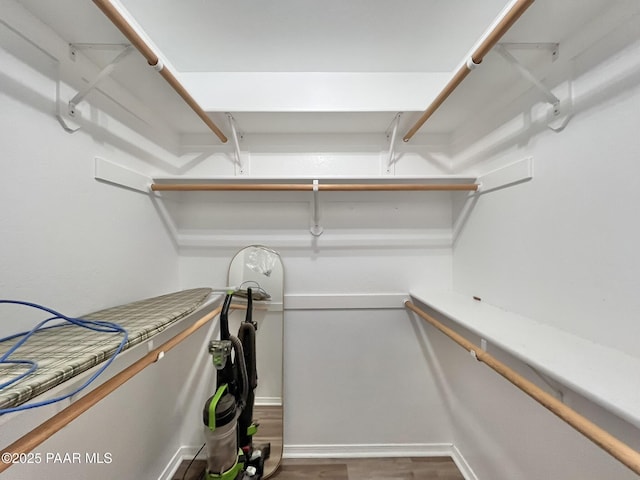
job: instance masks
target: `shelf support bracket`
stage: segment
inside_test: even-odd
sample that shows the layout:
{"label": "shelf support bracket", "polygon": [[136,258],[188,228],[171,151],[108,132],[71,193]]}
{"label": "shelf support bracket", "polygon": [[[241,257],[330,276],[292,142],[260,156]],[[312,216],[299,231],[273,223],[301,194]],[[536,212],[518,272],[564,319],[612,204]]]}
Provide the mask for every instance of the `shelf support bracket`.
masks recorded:
{"label": "shelf support bracket", "polygon": [[550,89],[534,76],[532,72],[521,63],[507,50],[506,46],[502,44],[498,44],[495,48],[496,52],[501,55],[504,59],[516,69],[520,75],[540,91],[548,103],[552,105],[553,109],[553,116],[560,116],[560,99],[552,93]]}
{"label": "shelf support bracket", "polygon": [[571,82],[567,83],[567,92],[562,101],[547,87],[529,70],[512,55],[509,51],[511,49],[526,49],[530,50],[537,49],[547,49],[551,54],[553,62],[559,57],[559,44],[555,43],[502,43],[495,46],[496,52],[500,55],[519,72],[522,77],[538,89],[542,94],[548,103],[552,106],[552,110],[547,114],[547,127],[554,132],[560,132],[566,127],[571,118],[572,94]]}
{"label": "shelf support bracket", "polygon": [[[115,58],[99,72],[93,80],[83,89],[76,93],[68,103],[66,113],[72,120],[78,116],[77,106],[102,80],[110,75],[121,61],[133,51],[133,47],[129,45],[116,44],[118,45],[101,45],[102,48],[121,48],[121,50]],[[66,131],[72,133],[78,130],[80,126],[71,126],[59,110],[58,117]],[[91,44],[81,44],[79,45],[70,45],[70,58],[75,61],[77,49],[83,47],[91,47]],[[60,102],[58,105],[60,111]]]}
{"label": "shelf support bracket", "polygon": [[232,136],[234,151],[235,162],[237,167],[237,174],[242,175],[247,174],[247,167],[243,161],[240,148],[239,142],[239,138],[244,138],[242,132],[238,132],[236,121],[232,114],[226,111],[226,115],[232,132]]}
{"label": "shelf support bracket", "polygon": [[316,237],[320,236],[323,232],[323,227],[319,225],[319,203],[318,199],[319,191],[319,182],[316,178],[313,182],[313,186],[312,209],[313,213],[312,224],[310,231],[311,234]]}
{"label": "shelf support bracket", "polygon": [[566,403],[564,393],[549,377],[543,374],[537,369],[529,365],[527,366],[534,372],[540,380],[542,380],[552,391],[554,396],[563,403]]}
{"label": "shelf support bracket", "polygon": [[386,132],[386,136],[389,141],[389,150],[388,155],[386,160],[385,171],[386,174],[392,174],[392,167],[395,160],[395,148],[396,142],[397,132],[402,114],[402,112],[398,112],[395,116]]}
{"label": "shelf support bracket", "polygon": [[552,57],[552,61],[556,61],[559,57],[559,43],[549,43],[539,42],[533,43],[511,42],[501,42],[496,46],[501,46],[508,50],[545,50],[549,51]]}

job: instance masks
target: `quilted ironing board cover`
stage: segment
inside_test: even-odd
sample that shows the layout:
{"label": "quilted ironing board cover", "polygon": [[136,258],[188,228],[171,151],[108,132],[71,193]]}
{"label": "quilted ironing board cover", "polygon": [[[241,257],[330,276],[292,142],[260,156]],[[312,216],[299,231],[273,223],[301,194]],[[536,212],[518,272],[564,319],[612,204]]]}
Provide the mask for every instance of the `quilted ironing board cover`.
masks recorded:
{"label": "quilted ironing board cover", "polygon": [[[117,334],[94,332],[71,324],[35,333],[31,338],[11,355],[9,359],[25,359],[35,361],[38,366],[37,370],[15,384],[0,390],[0,408],[7,408],[17,406],[91,368],[112,356],[122,340],[122,336]],[[81,316],[82,319],[101,320],[117,323],[128,331],[128,341],[124,350],[151,338],[175,322],[193,312],[202,305],[211,293],[210,288],[196,288],[168,294],[110,308]],[[0,365],[0,385],[24,371],[24,366],[12,365]],[[0,356],[9,350],[19,339],[0,342]]]}

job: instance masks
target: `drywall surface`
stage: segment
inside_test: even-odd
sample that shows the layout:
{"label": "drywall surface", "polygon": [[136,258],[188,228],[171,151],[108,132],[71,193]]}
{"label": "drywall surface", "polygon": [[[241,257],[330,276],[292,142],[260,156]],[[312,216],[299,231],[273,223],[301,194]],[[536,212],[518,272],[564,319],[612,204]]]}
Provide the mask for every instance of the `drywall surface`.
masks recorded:
{"label": "drywall surface", "polygon": [[[116,475],[126,478],[164,478],[165,470],[183,443],[181,439],[188,418],[197,418],[203,406],[194,400],[202,390],[213,385],[209,370],[195,364],[194,353],[205,349],[214,326],[210,324],[167,353],[161,361],[148,367],[32,451],[30,462],[15,465],[2,474],[3,478],[20,480],[44,475],[54,479],[77,478],[109,479]],[[3,424],[2,439],[3,447],[10,442],[4,440],[14,433],[4,429],[18,430],[37,426],[43,413],[39,409]],[[114,371],[125,367],[131,359],[146,354],[145,345],[140,349],[127,352],[114,366]],[[159,344],[178,332],[184,325],[177,325],[156,338]],[[59,407],[45,407],[45,413],[50,415],[60,411]],[[198,437],[194,444],[202,440]]]}
{"label": "drywall surface", "polygon": [[[105,152],[105,148],[82,131],[72,135],[63,131],[50,110],[44,112],[13,96],[20,93],[2,88],[1,118],[3,134],[0,140],[4,159],[0,178],[3,204],[0,232],[4,252],[0,259],[0,288],[5,298],[26,300],[46,305],[70,315],[76,315],[177,289],[177,254],[148,196],[96,182],[93,177],[94,156]],[[2,322],[0,329],[5,334],[30,327],[30,314],[11,310],[10,318]]]}
{"label": "drywall surface", "polygon": [[[285,303],[284,347],[284,372],[285,450],[286,454],[323,455],[330,451],[343,453],[398,454],[403,447],[426,449],[427,445],[451,443],[451,433],[440,395],[426,366],[427,362],[416,340],[414,329],[402,306],[402,297],[415,285],[439,289],[451,287],[452,193],[443,192],[321,192],[314,198],[313,192],[162,192],[166,218],[173,225],[180,254],[180,276],[182,287],[199,284],[221,289],[228,284],[226,271],[235,253],[246,245],[259,244],[279,251],[284,265]],[[374,135],[303,134],[287,136],[247,136],[241,147],[247,170],[236,179],[284,178],[311,183],[314,177],[325,183],[356,178],[393,182],[393,175],[385,172],[387,157],[383,137]],[[404,176],[446,174],[446,155],[440,143],[401,153],[391,171]],[[235,168],[229,157],[218,153],[194,165],[187,175],[193,178],[232,176]],[[314,200],[322,233],[316,237],[310,230],[314,220]],[[383,308],[373,309],[369,301],[373,297]],[[261,373],[266,382],[272,372]]]}
{"label": "drywall surface", "polygon": [[[285,246],[277,248],[283,260],[285,280],[284,373],[285,451],[291,454],[322,455],[329,451],[344,454],[400,454],[403,447],[428,453],[433,446],[451,442],[452,437],[449,420],[423,350],[416,337],[415,326],[402,307],[402,298],[411,285],[419,282],[427,288],[446,288],[450,285],[451,259],[450,248],[438,248],[294,248]],[[220,249],[221,257],[207,256],[191,251],[180,258],[180,274],[183,285],[206,284],[216,287],[226,285],[226,271],[235,249]],[[371,309],[369,303],[371,296],[387,308]],[[272,373],[263,371],[260,378],[267,381]]]}
{"label": "drywall surface", "polygon": [[[468,168],[490,168],[500,162],[506,163],[527,156],[534,157],[534,179],[530,182],[479,196],[455,247],[454,262],[454,290],[479,296],[494,304],[636,356],[638,355],[634,339],[640,335],[640,327],[635,319],[640,303],[637,293],[637,276],[640,260],[636,247],[640,239],[640,227],[635,218],[640,194],[632,180],[640,172],[636,156],[640,143],[636,129],[640,116],[640,90],[637,83],[639,72],[637,62],[640,45],[636,40],[622,46],[623,34],[638,26],[638,19],[633,17],[625,26],[573,60],[576,78],[572,80],[574,95],[574,114],[564,130],[557,133],[543,127],[522,131],[518,143],[501,145],[495,154],[484,159],[485,165],[474,164]],[[599,58],[605,45],[613,50],[609,57]],[[585,62],[585,58],[600,60],[595,66]],[[470,159],[472,146],[463,153]]]}
{"label": "drywall surface", "polygon": [[428,445],[451,443],[450,420],[447,415],[439,392],[416,334],[415,324],[403,310],[333,310],[329,311],[295,311],[287,313],[285,327],[288,335],[285,347],[286,362],[285,371],[285,443],[290,449],[297,446],[344,445],[345,453],[352,449],[366,450],[367,446],[404,445],[407,450],[420,446],[428,453]]}
{"label": "drywall surface", "polygon": [[[447,289],[451,286],[452,194],[447,192],[323,192],[251,192],[161,192],[162,213],[172,227],[180,255],[181,286],[200,285],[222,288],[228,285],[226,271],[235,252],[254,243],[278,250],[284,263],[285,303],[284,347],[284,378],[285,444],[288,449],[299,447],[307,454],[322,454],[328,448],[347,445],[342,451],[372,452],[412,444],[442,444],[452,440],[438,392],[431,377],[398,375],[410,368],[423,369],[426,362],[415,340],[415,334],[402,306],[402,296],[414,285]],[[229,178],[260,182],[267,178],[310,183],[316,177],[322,182],[393,181],[393,177],[442,175],[448,172],[448,157],[441,141],[407,150],[404,146],[389,166],[384,135],[368,134],[325,134],[249,135],[240,143],[243,172],[233,160],[233,153],[221,148],[195,162],[183,176],[191,179]],[[385,310],[372,310],[367,297],[385,302]],[[323,233],[313,236],[314,212]],[[287,306],[287,296],[296,298],[295,310]],[[418,395],[396,393],[411,386]],[[197,150],[198,137],[185,137]],[[261,374],[266,381],[271,372]],[[433,414],[425,414],[425,404]]]}
{"label": "drywall surface", "polygon": [[[160,293],[177,287],[177,254],[149,197],[94,180],[95,156],[126,164],[137,160],[123,145],[137,139],[132,130],[108,133],[115,120],[93,104],[82,102],[85,113],[91,112],[100,128],[92,128],[84,122],[73,127],[82,127],[74,133],[67,133],[57,118],[56,92],[58,88],[72,89],[67,83],[57,81],[62,66],[51,52],[58,53],[56,46],[64,41],[33,18],[24,32],[17,31],[16,26],[30,19],[7,8],[0,25],[1,84],[2,106],[0,110],[2,163],[2,219],[0,229],[4,253],[0,259],[0,286],[4,297],[25,299],[51,306],[71,315],[78,314]],[[12,330],[17,326],[5,320],[0,327]],[[35,37],[39,42],[50,41],[43,46],[31,39]]]}
{"label": "drywall surface", "polygon": [[[2,121],[7,133],[2,145],[12,162],[6,167],[4,196],[16,209],[6,214],[1,233],[16,256],[3,259],[3,285],[13,285],[9,294],[51,304],[71,315],[191,285],[219,287],[227,285],[226,272],[234,252],[251,243],[261,243],[280,251],[285,265],[285,293],[313,295],[354,295],[357,302],[346,308],[313,308],[285,312],[285,443],[306,446],[350,444],[361,451],[388,446],[398,454],[403,446],[451,443],[451,431],[432,377],[398,374],[427,365],[412,325],[397,297],[415,285],[451,287],[451,193],[411,192],[338,192],[320,195],[319,213],[324,232],[320,238],[311,235],[312,194],[266,192],[262,194],[167,194],[151,196],[93,180],[95,156],[145,174],[234,176],[238,170],[230,147],[188,146],[179,160],[168,151],[173,139],[144,136],[153,121],[133,102],[114,106],[109,93],[119,100],[127,95],[108,82],[78,106],[78,132],[68,134],[56,119],[56,81],[60,61],[66,76],[84,86],[66,60],[66,43],[10,2],[20,21],[20,35],[9,28],[2,32],[6,41]],[[174,360],[153,366],[41,447],[41,453],[110,453],[112,462],[99,465],[59,465],[50,475],[68,478],[75,476],[102,478],[158,478],[184,446],[199,447],[203,439],[199,411],[214,383],[205,344],[216,333],[213,326],[170,354]],[[241,144],[248,161],[245,176],[375,177],[379,175],[427,175],[448,173],[448,161],[439,146],[427,153],[403,151],[389,164],[385,135],[361,138],[304,135],[294,139],[269,138]],[[8,438],[37,424],[37,417],[18,416],[2,425]],[[361,298],[390,294],[394,301],[386,310],[374,311]],[[7,479],[44,472],[46,465],[9,470]],[[317,416],[308,400],[323,393],[332,399]],[[47,50],[31,44],[22,34],[47,40]],[[77,124],[62,110],[66,127]],[[122,107],[131,107],[137,115],[122,114]],[[64,99],[75,86],[64,84]],[[323,432],[313,430],[325,420]],[[98,71],[86,71],[87,79]]]}
{"label": "drywall surface", "polygon": [[[637,128],[640,118],[638,15],[629,15],[615,27],[585,45],[589,48],[564,61],[545,79],[560,96],[572,90],[572,110],[564,129],[555,132],[547,128],[546,113],[549,107],[540,103],[536,92],[531,91],[504,110],[476,120],[455,148],[454,163],[463,171],[487,171],[526,157],[534,158],[534,177],[531,181],[477,196],[453,249],[453,283],[455,292],[479,297],[490,303],[638,358],[636,342],[640,331],[636,317],[640,307],[637,292],[637,274],[640,264],[637,248],[640,236],[636,210],[640,197],[632,180],[640,173],[636,156],[640,148]],[[437,354],[450,390],[449,405],[456,411],[455,442],[480,479],[604,478],[629,479],[636,476],[484,367],[458,359],[453,346]],[[554,386],[564,392],[567,403],[638,450],[638,430],[561,386]],[[545,381],[532,377],[541,386]]]}
{"label": "drywall surface", "polygon": [[[429,366],[443,394],[454,432],[454,444],[478,480],[502,480],[513,479],[532,480],[578,478],[593,480],[603,479],[630,480],[637,478],[636,474],[482,363],[475,360],[465,351],[432,327],[423,322],[421,327],[431,360]],[[636,450],[640,448],[638,429],[614,416],[569,390],[548,379],[549,385],[530,368],[490,344],[488,352],[532,382],[536,383],[553,395],[562,394],[565,403]],[[480,346],[480,338],[427,308],[422,308]]]}
{"label": "drywall surface", "polygon": [[[0,245],[0,297],[40,303],[69,315],[80,315],[103,308],[178,290],[178,254],[149,196],[94,181],[94,157],[99,156],[126,163],[133,157],[120,147],[136,137],[119,140],[117,135],[104,135],[97,129],[67,133],[55,117],[57,61],[18,35],[3,23],[0,27],[0,149],[2,160],[0,179]],[[188,354],[182,362],[161,364],[146,371],[55,436],[37,451],[42,453],[41,462],[11,468],[1,476],[7,479],[45,477],[52,478],[145,478],[157,477],[180,442],[173,438],[178,411],[173,398],[162,397],[162,384],[176,391],[180,390],[186,370],[179,374],[172,369],[189,363]],[[2,447],[68,404],[2,416]],[[2,305],[0,328],[2,335],[23,331],[48,316]],[[80,463],[46,462],[45,454],[80,454]],[[46,47],[54,48],[56,39],[45,27],[34,22],[32,31],[54,39]],[[97,123],[108,121],[104,113],[95,108],[92,112]],[[10,10],[4,10],[2,20],[11,21]],[[95,461],[89,466],[85,454]]]}

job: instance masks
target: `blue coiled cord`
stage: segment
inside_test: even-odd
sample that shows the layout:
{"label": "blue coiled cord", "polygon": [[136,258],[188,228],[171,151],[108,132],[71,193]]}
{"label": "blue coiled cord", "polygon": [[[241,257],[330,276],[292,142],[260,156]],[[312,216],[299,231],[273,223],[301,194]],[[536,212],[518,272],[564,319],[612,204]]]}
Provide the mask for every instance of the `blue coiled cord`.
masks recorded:
{"label": "blue coiled cord", "polygon": [[[0,357],[0,364],[25,365],[31,366],[27,371],[10,380],[0,384],[0,389],[10,386],[37,370],[36,362],[29,360],[11,360],[7,358],[22,345],[34,334],[39,331],[55,328],[71,324],[98,332],[123,334],[122,340],[114,353],[87,381],[71,392],[64,395],[43,401],[30,403],[4,409],[0,409],[0,415],[7,413],[20,411],[47,405],[66,399],[78,393],[92,383],[113,361],[125,346],[128,340],[128,333],[121,325],[111,322],[96,320],[87,320],[79,318],[69,317],[49,308],[30,302],[0,299],[0,304],[10,304],[26,306],[44,311],[54,315],[34,326],[31,330],[0,338],[0,343],[17,338],[22,338]],[[63,320],[64,323],[46,326],[46,324],[56,320]]]}

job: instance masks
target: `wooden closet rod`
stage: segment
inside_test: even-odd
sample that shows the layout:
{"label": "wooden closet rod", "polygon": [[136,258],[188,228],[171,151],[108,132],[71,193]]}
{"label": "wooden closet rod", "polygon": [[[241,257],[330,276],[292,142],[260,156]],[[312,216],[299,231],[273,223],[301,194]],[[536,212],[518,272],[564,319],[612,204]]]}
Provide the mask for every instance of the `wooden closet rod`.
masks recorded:
{"label": "wooden closet rod", "polygon": [[[314,191],[314,184],[249,184],[151,184],[151,191]],[[480,185],[476,184],[317,184],[318,190],[329,191],[477,191]]]}
{"label": "wooden closet rod", "polygon": [[[159,360],[166,353],[210,321],[220,313],[223,306],[219,306],[195,322],[195,323],[150,352],[143,357],[73,403],[10,445],[2,449],[2,453],[19,454],[28,453],[83,413],[144,369]],[[8,468],[13,464],[0,461],[0,473]],[[243,308],[240,304],[235,308]]]}
{"label": "wooden closet rod", "polygon": [[422,115],[404,136],[403,141],[408,142],[422,126],[444,102],[466,77],[470,71],[474,69],[476,65],[480,64],[485,56],[529,7],[535,0],[518,0],[506,14],[475,51],[465,65],[461,66],[452,78],[436,98],[435,98]]}
{"label": "wooden closet rod", "polygon": [[210,119],[206,113],[198,104],[171,72],[160,61],[158,57],[127,21],[111,3],[109,0],[92,0],[111,21],[138,50],[146,59],[149,64],[157,70],[160,74],[169,84],[183,99],[189,106],[204,122],[223,143],[227,143],[227,138],[214,122]]}
{"label": "wooden closet rod", "polygon": [[415,306],[411,301],[405,301],[405,307],[412,311],[471,353],[479,361],[483,362],[510,382],[588,438],[633,471],[640,476],[640,453],[635,450],[575,411],[542,389],[499,361],[482,349]]}

